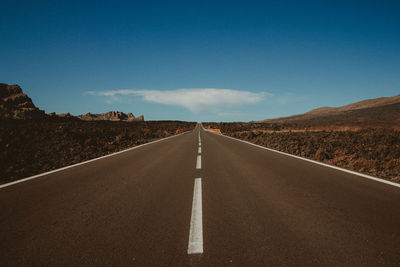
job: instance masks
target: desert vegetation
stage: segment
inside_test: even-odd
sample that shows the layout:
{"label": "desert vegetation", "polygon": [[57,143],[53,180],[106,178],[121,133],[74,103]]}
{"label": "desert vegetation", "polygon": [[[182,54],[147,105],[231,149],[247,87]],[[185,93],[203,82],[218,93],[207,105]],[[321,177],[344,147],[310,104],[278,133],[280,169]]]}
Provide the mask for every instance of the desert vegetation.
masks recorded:
{"label": "desert vegetation", "polygon": [[222,134],[237,138],[270,148],[337,166],[397,182],[400,182],[400,131],[397,127],[346,126],[302,127],[299,125],[291,125],[268,123],[203,123],[205,127],[220,129]]}
{"label": "desert vegetation", "polygon": [[175,121],[135,121],[131,122],[115,121],[82,121],[76,118],[47,118],[38,120],[23,120],[1,119],[0,124],[0,182],[7,182],[87,160],[151,141],[157,139],[181,133],[195,128],[195,123]]}

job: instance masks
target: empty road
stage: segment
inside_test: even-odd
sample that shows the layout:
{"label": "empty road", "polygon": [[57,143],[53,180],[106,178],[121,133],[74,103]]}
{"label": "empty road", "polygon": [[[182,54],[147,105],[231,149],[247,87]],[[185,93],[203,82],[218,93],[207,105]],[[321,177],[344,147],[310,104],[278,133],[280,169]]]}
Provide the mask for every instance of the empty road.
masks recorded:
{"label": "empty road", "polygon": [[150,266],[154,265],[181,266],[221,266],[225,265],[244,266],[392,266],[400,264],[400,188],[270,151],[219,135],[204,131],[199,125],[193,131],[131,150],[0,189],[0,261],[2,266]]}

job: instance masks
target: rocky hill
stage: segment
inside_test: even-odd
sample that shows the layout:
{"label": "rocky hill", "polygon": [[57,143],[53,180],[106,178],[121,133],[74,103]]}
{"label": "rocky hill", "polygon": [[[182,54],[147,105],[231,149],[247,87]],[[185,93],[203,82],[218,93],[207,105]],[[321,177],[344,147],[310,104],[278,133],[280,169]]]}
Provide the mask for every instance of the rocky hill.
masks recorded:
{"label": "rocky hill", "polygon": [[385,97],[366,100],[339,107],[324,107],[315,109],[303,114],[274,119],[263,120],[262,122],[271,123],[292,124],[316,126],[335,125],[345,125],[366,126],[370,125],[379,126],[400,126],[400,95],[392,97]]}
{"label": "rocky hill", "polygon": [[122,112],[116,111],[111,111],[106,113],[100,114],[96,114],[88,113],[83,115],[79,115],[78,118],[82,120],[91,121],[105,120],[112,121],[144,121],[144,116],[142,115],[136,117],[131,113],[126,114]]}
{"label": "rocky hill", "polygon": [[142,115],[136,117],[131,113],[126,114],[118,111],[112,111],[101,114],[95,114],[89,113],[75,117],[69,113],[56,114],[55,112],[47,114],[42,110],[38,109],[27,95],[23,93],[22,89],[17,85],[11,85],[0,83],[0,118],[5,119],[71,119],[80,119],[86,121],[128,121],[126,122],[135,121],[144,121],[144,116]]}
{"label": "rocky hill", "polygon": [[21,88],[17,85],[9,85],[0,83],[0,118],[13,119],[35,119],[47,117],[46,116],[45,112],[37,108],[33,103],[31,99],[27,95],[23,93]]}

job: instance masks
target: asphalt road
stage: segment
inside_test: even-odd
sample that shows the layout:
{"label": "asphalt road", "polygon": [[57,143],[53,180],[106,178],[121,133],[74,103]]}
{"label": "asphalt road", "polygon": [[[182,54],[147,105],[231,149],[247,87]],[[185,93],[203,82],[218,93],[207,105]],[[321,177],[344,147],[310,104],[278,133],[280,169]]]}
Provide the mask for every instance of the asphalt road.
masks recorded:
{"label": "asphalt road", "polygon": [[[394,266],[400,264],[400,188],[255,147],[242,142],[204,131],[197,127],[194,131],[119,154],[0,189],[0,261],[2,266],[78,266],[85,265],[108,266],[149,266],[154,265],[183,266],[220,266],[224,265],[247,266],[372,266],[383,265]],[[201,152],[199,148],[198,131],[201,131]]]}

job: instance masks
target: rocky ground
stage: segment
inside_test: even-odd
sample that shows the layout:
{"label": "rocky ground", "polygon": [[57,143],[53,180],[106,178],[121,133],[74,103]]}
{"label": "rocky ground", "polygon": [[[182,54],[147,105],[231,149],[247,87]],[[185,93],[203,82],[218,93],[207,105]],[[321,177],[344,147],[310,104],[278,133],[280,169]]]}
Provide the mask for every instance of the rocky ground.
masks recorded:
{"label": "rocky ground", "polygon": [[210,127],[220,129],[223,134],[244,140],[270,148],[315,160],[363,173],[393,181],[400,182],[400,130],[395,127],[374,127],[370,126],[360,127],[348,126],[314,127],[302,128],[297,125],[296,128],[281,124],[255,123],[202,123],[206,127]]}
{"label": "rocky ground", "polygon": [[26,120],[0,119],[0,183],[8,182],[87,160],[141,144],[157,139],[169,136],[190,130],[195,127],[195,123],[174,121],[135,121],[131,122],[115,121],[85,121],[75,118],[45,118],[47,119]]}

